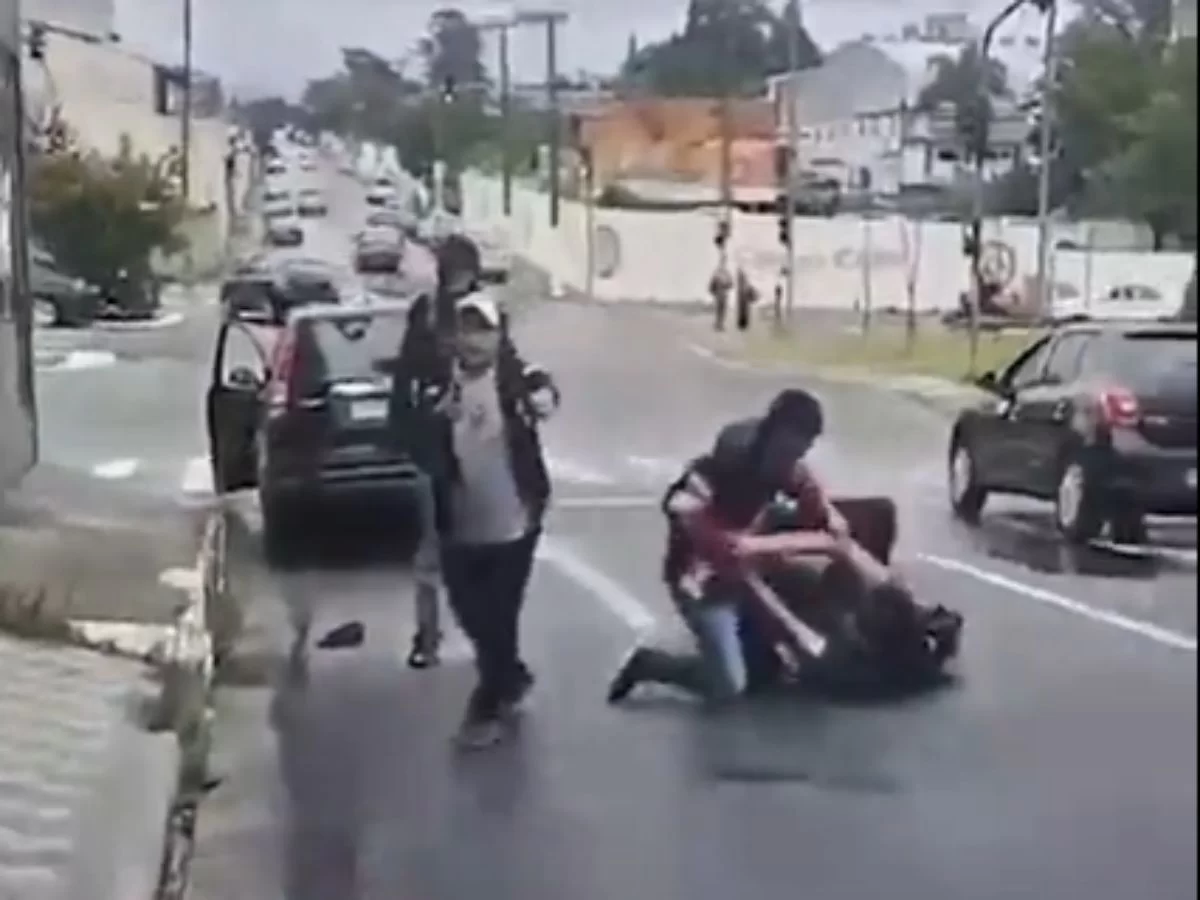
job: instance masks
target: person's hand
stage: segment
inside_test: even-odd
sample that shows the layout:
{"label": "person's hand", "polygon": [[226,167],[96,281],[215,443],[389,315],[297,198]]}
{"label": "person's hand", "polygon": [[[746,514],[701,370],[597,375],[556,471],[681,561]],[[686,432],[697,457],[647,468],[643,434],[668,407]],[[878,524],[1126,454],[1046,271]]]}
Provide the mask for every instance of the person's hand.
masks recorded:
{"label": "person's hand", "polygon": [[557,411],[558,399],[553,389],[547,386],[534,391],[529,394],[529,404],[535,416],[539,419],[543,420],[547,419]]}
{"label": "person's hand", "polygon": [[831,556],[836,559],[847,561],[852,561],[856,559],[858,549],[857,544],[847,530],[843,533],[835,533],[831,534],[832,540],[832,549]]}
{"label": "person's hand", "polygon": [[850,524],[837,508],[831,505],[828,509],[827,514],[827,529],[835,538],[849,538],[851,534]]}

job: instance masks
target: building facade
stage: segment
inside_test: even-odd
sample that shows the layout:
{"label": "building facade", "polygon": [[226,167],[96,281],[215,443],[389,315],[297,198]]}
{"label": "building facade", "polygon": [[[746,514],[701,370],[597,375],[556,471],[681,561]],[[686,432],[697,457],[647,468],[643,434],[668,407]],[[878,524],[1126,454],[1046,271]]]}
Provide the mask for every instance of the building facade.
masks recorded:
{"label": "building facade", "polygon": [[24,115],[21,80],[23,51],[17,0],[0,0],[0,490],[9,486],[36,462],[36,414],[34,398],[32,346],[32,313],[28,284],[26,223]]}
{"label": "building facade", "polygon": [[[800,169],[838,180],[845,188],[893,195],[906,188],[948,186],[964,176],[965,152],[945,110],[919,110],[919,97],[936,73],[939,60],[956,58],[976,37],[965,16],[932,16],[919,25],[908,26],[898,35],[866,36],[833,49],[819,67],[772,79],[768,88],[781,141],[786,142],[789,91],[793,97],[796,132],[794,156]],[[992,125],[985,175],[992,178],[1011,169],[1020,160],[1031,127],[1016,101],[1030,90],[1040,68],[1041,43],[1038,39],[1003,36],[997,43],[997,57],[1006,63],[1014,102],[1007,108],[1000,104]]]}

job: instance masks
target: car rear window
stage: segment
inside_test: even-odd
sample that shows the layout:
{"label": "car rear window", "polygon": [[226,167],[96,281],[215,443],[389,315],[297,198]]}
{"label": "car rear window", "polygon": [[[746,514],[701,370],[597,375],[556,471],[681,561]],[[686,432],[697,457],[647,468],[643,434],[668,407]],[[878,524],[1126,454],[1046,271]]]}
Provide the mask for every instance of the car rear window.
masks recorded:
{"label": "car rear window", "polygon": [[298,333],[302,375],[306,387],[312,389],[321,385],[343,380],[376,377],[380,375],[397,355],[404,332],[406,317],[400,313],[369,313],[362,316],[308,319],[302,322]]}
{"label": "car rear window", "polygon": [[1101,362],[1102,370],[1132,388],[1150,387],[1167,381],[1180,384],[1190,381],[1195,386],[1197,373],[1197,342],[1195,333],[1164,332],[1136,332],[1125,335],[1115,342],[1113,352]]}

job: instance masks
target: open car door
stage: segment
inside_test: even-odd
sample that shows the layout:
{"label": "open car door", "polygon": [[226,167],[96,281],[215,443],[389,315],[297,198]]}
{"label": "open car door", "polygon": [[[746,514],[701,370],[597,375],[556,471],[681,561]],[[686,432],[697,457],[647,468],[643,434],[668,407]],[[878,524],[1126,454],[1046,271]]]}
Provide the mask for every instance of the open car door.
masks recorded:
{"label": "open car door", "polygon": [[206,416],[214,487],[219,494],[258,486],[256,442],[263,402],[263,392],[268,379],[267,352],[261,337],[240,321],[227,318],[218,330],[210,384],[206,400]]}

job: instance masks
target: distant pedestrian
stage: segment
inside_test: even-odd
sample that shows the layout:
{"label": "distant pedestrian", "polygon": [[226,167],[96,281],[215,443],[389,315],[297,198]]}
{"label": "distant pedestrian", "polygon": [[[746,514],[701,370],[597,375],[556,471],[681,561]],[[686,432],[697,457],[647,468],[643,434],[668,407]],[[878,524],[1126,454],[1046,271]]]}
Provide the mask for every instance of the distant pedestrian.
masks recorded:
{"label": "distant pedestrian", "polygon": [[719,331],[724,331],[730,296],[734,288],[734,281],[725,264],[721,262],[715,270],[709,280],[708,289],[713,304],[714,320],[714,330]]}
{"label": "distant pedestrian", "polygon": [[743,268],[739,265],[736,275],[736,326],[739,331],[746,331],[750,324],[752,310],[758,299],[758,292]]}

